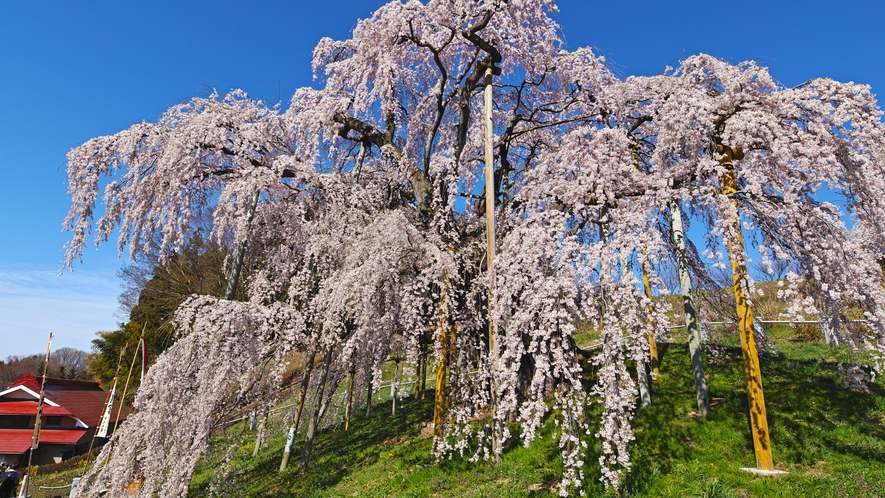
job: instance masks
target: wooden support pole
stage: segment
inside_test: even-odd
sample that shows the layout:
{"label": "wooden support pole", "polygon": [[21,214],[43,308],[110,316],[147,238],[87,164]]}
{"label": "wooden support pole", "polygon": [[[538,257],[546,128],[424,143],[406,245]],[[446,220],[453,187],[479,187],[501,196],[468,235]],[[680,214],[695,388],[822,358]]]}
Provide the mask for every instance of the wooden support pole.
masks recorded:
{"label": "wooden support pole", "polygon": [[446,382],[451,358],[453,354],[453,339],[449,322],[449,279],[447,270],[443,270],[440,289],[439,320],[438,324],[440,357],[437,361],[434,406],[434,433],[437,440],[443,437],[443,422],[446,409]]}
{"label": "wooden support pole", "polygon": [[700,415],[706,417],[709,413],[709,399],[704,370],[702,356],[700,326],[693,298],[690,276],[688,270],[688,258],[680,207],[677,199],[672,199],[668,202],[671,216],[671,228],[676,256],[683,304],[684,318],[687,328],[692,371],[695,383],[698,411]]}
{"label": "wooden support pole", "polygon": [[421,358],[419,378],[420,378],[420,392],[416,390],[416,399],[426,399],[427,374],[428,364],[430,359],[429,356],[430,352],[426,348],[422,350],[422,354]]}
{"label": "wooden support pole", "polygon": [[371,415],[372,400],[372,396],[374,388],[373,383],[373,370],[371,364],[367,368],[367,386],[365,414],[367,418]]}
{"label": "wooden support pole", "polygon": [[[640,396],[640,408],[646,408],[652,405],[652,385],[650,371],[650,356],[649,361],[639,360],[636,361],[637,378],[637,385]],[[633,272],[630,268],[629,255],[625,252],[620,254],[620,261],[619,266],[620,272]],[[633,330],[637,336],[641,333],[641,328],[637,327]],[[606,244],[608,238],[606,236]],[[643,264],[643,271],[645,269]]]}
{"label": "wooden support pole", "polygon": [[419,352],[415,371],[415,375],[414,398],[417,400],[422,399],[421,395],[425,387],[423,382],[422,375],[423,365],[426,360],[426,354],[422,346],[419,342]]}
{"label": "wooden support pole", "polygon": [[262,418],[258,425],[256,433],[255,444],[254,444],[252,456],[257,457],[260,451],[262,443],[263,443],[266,426],[269,414],[269,411],[266,407],[263,411]]}
{"label": "wooden support pole", "polygon": [[333,353],[333,349],[330,345],[326,350],[320,372],[320,376],[319,383],[317,387],[316,404],[313,408],[313,412],[308,420],[308,425],[303,446],[301,464],[299,472],[303,473],[307,471],[308,466],[312,452],[313,441],[316,434],[319,422],[326,410],[329,400],[325,393],[325,389]]}
{"label": "wooden support pole", "polygon": [[[649,335],[650,365],[652,371],[655,375],[659,374],[659,370],[660,362],[656,338],[654,330],[653,329]],[[644,290],[646,297],[651,301],[652,295],[650,281],[646,265],[643,263],[642,267]],[[649,315],[651,315],[653,309],[650,304],[648,308]],[[648,319],[651,323],[651,318]]]}
{"label": "wooden support pole", "polygon": [[296,411],[293,417],[293,421],[289,429],[286,443],[284,447],[284,452],[279,471],[283,472],[287,470],[288,464],[292,450],[295,436],[299,425],[306,398],[311,375],[317,350],[318,339],[315,340],[308,353],[300,384],[300,395]]}
{"label": "wooden support pole", "polygon": [[[655,375],[659,374],[659,367],[660,361],[657,348],[657,344],[654,330],[649,334],[650,366],[652,371]],[[642,270],[645,296],[650,300],[652,299],[652,292],[646,264],[642,263]],[[631,154],[634,166],[639,171],[640,157],[638,147],[638,143],[636,141],[631,147]],[[653,308],[650,304],[647,309],[649,316],[649,323],[652,324],[651,316]]]}
{"label": "wooden support pole", "polygon": [[353,394],[355,372],[352,369],[349,373],[349,384],[347,400],[345,414],[345,430],[348,431],[351,417]]}
{"label": "wooden support pole", "polygon": [[[756,468],[763,471],[770,471],[774,470],[762,381],[761,371],[753,328],[753,310],[748,304],[744,290],[747,278],[744,247],[739,211],[737,217],[732,221],[733,239],[729,244],[729,253],[733,274],[733,279],[739,331],[744,362],[744,368],[749,406],[750,427],[756,459]],[[729,197],[736,210],[738,205],[735,195],[738,191],[733,161],[743,159],[743,151],[739,148],[733,148],[716,143],[716,150],[721,155],[720,164],[726,168],[721,178],[722,193]]]}
{"label": "wooden support pole", "polygon": [[395,361],[395,365],[394,378],[391,387],[392,412],[392,416],[396,416],[397,390],[400,373],[400,361]]}
{"label": "wooden support pole", "polygon": [[[485,191],[487,235],[487,268],[491,275],[495,254],[495,196],[494,167],[492,117],[492,95],[493,69],[491,65],[485,71],[484,92],[484,131],[485,153],[485,175],[486,187]],[[492,437],[492,460],[497,463],[501,457],[501,451],[502,429],[496,418],[498,402],[497,363],[498,355],[496,322],[493,311],[494,285],[494,278],[491,278],[488,300],[488,332],[491,388],[490,402]]]}

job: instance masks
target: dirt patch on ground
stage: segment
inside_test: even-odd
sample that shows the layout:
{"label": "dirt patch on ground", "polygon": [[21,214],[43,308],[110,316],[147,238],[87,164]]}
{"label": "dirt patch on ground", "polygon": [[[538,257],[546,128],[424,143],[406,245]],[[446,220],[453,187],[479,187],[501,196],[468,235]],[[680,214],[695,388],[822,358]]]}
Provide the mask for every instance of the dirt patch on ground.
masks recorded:
{"label": "dirt patch on ground", "polygon": [[420,430],[420,437],[424,439],[434,438],[434,427],[431,425],[429,425],[424,427]]}

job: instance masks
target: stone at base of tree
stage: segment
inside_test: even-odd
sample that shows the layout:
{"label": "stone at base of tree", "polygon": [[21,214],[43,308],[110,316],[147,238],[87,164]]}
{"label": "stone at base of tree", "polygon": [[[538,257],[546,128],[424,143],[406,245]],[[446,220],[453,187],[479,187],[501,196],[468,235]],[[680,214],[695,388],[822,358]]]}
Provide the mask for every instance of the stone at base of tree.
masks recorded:
{"label": "stone at base of tree", "polygon": [[740,470],[751,473],[755,475],[766,477],[775,477],[788,474],[788,472],[780,470],[765,470],[754,468],[740,468]]}

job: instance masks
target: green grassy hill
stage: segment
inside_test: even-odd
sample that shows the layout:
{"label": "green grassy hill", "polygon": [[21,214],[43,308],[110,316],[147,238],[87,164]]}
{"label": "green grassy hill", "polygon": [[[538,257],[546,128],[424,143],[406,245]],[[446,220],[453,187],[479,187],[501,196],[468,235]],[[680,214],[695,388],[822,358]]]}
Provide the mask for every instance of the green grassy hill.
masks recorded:
{"label": "green grassy hill", "polygon": [[[707,356],[707,374],[713,407],[709,419],[697,418],[686,346],[674,344],[666,345],[661,374],[655,382],[653,406],[637,412],[635,424],[637,438],[633,446],[633,467],[619,492],[623,496],[885,496],[885,390],[881,381],[870,385],[868,393],[847,388],[839,374],[837,361],[844,356],[817,342],[796,342],[781,338],[776,343],[780,352],[761,357],[776,468],[789,472],[778,478],[761,478],[741,471],[739,467],[752,467],[754,459],[747,421],[747,405],[740,349],[720,345],[716,354]],[[207,496],[212,480],[229,471],[229,492],[255,496],[496,496],[556,496],[561,465],[552,422],[543,429],[546,437],[525,448],[512,441],[499,465],[454,460],[434,464],[430,455],[431,440],[425,427],[433,414],[430,401],[408,401],[391,417],[389,402],[375,407],[370,418],[356,417],[349,431],[340,428],[322,434],[316,443],[315,457],[308,472],[299,476],[296,465],[282,475],[278,471],[284,436],[279,430],[256,458],[252,458],[254,434],[238,426],[229,434],[238,446],[230,464],[218,463],[222,451],[207,457],[192,486],[193,496]],[[595,454],[587,457],[588,496],[606,495],[599,483]],[[592,406],[588,411],[589,420],[595,420]]]}
{"label": "green grassy hill", "polygon": [[[686,345],[664,344],[661,375],[655,380],[652,407],[637,411],[635,421],[636,441],[632,444],[633,464],[619,492],[606,492],[598,483],[597,444],[590,438],[591,454],[586,458],[587,496],[695,496],[702,497],[759,496],[772,497],[885,496],[885,385],[880,378],[865,392],[846,387],[839,373],[838,360],[847,361],[846,353],[831,350],[817,341],[793,341],[783,329],[769,332],[779,352],[761,357],[775,466],[789,474],[774,478],[757,477],[739,469],[753,466],[754,460],[747,419],[747,404],[740,349],[729,345],[713,346],[706,356],[706,370],[712,401],[711,415],[707,420],[697,417]],[[214,487],[220,496],[291,497],[392,496],[483,497],[556,496],[562,468],[552,422],[543,427],[544,437],[527,449],[511,440],[499,465],[458,460],[434,463],[430,454],[432,441],[426,426],[433,416],[430,398],[424,401],[406,400],[391,417],[389,401],[375,406],[368,418],[358,409],[348,431],[340,427],[321,433],[315,443],[314,458],[307,474],[298,474],[299,440],[288,471],[278,472],[285,436],[284,417],[271,421],[268,442],[253,459],[254,434],[242,423],[229,428],[198,469],[191,488],[193,497],[206,497]],[[50,472],[36,476],[35,484],[59,482]],[[587,418],[593,423],[597,412],[591,403]],[[54,496],[32,487],[36,498]]]}

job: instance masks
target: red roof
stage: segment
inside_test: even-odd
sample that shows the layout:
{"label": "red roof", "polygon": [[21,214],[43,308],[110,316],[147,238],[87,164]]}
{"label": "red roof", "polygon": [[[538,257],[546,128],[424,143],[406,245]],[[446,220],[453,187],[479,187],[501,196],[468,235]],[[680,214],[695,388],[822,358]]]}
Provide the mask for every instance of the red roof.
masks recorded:
{"label": "red roof", "polygon": [[40,384],[36,377],[29,374],[27,374],[20,377],[8,387],[15,387],[21,385],[39,393],[40,389]]}
{"label": "red roof", "polygon": [[[47,385],[47,396],[60,405],[68,410],[90,428],[99,425],[104,412],[107,395],[102,389],[95,390],[79,391],[67,390],[50,393]],[[114,400],[111,413],[110,422],[112,423],[117,420],[117,415],[120,405],[118,401]],[[129,408],[124,405],[119,420],[125,420],[130,412]]]}
{"label": "red roof", "polygon": [[[99,424],[104,412],[107,394],[96,381],[87,381],[47,378],[45,388],[47,398],[65,408],[89,427],[95,427]],[[31,375],[24,375],[15,381],[10,387],[21,385],[30,389],[35,392],[39,392],[42,378]],[[116,421],[120,403],[115,399],[113,403],[110,422]],[[132,411],[125,404],[120,414],[120,420],[125,420]]]}
{"label": "red roof", "polygon": [[[0,454],[21,454],[27,451],[30,447],[32,443],[33,433],[33,429],[7,429],[2,431],[2,437],[0,437]],[[73,429],[69,430],[41,430],[39,440],[41,444],[76,444],[83,436],[87,431],[84,429]]]}
{"label": "red roof", "polygon": [[[36,401],[5,401],[0,400],[0,415],[36,415],[38,402]],[[72,416],[71,412],[61,406],[52,406],[44,403],[42,414],[45,416]]]}

